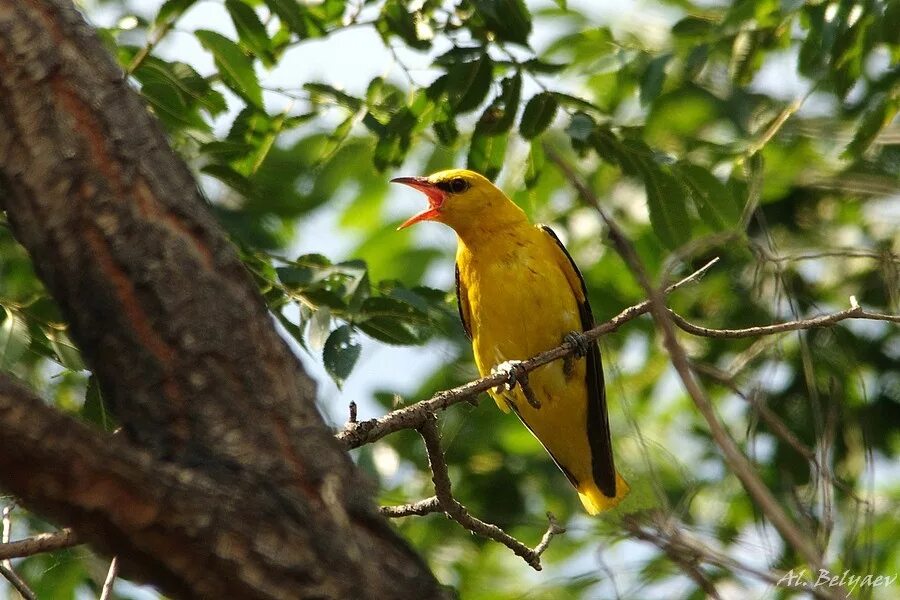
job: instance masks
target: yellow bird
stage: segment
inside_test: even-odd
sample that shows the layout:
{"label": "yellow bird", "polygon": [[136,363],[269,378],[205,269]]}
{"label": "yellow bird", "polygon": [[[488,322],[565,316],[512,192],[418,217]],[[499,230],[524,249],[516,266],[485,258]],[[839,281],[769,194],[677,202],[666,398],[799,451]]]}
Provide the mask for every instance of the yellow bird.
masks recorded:
{"label": "yellow bird", "polygon": [[[583,279],[567,250],[548,226],[532,226],[524,212],[487,179],[472,171],[456,169],[439,172],[427,177],[403,177],[392,180],[424,192],[429,202],[428,209],[408,219],[399,229],[427,220],[445,223],[457,233],[456,284],[459,312],[466,333],[471,340],[477,367],[482,376],[500,370],[509,376],[509,385],[489,392],[503,412],[513,411],[537,438],[576,489],[586,510],[592,515],[616,506],[630,489],[614,467],[600,354],[596,342],[589,342],[580,334],[594,325]],[[531,397],[526,397],[515,377],[523,378],[517,363],[560,344],[566,338],[579,349],[577,360],[551,362],[527,374]]]}

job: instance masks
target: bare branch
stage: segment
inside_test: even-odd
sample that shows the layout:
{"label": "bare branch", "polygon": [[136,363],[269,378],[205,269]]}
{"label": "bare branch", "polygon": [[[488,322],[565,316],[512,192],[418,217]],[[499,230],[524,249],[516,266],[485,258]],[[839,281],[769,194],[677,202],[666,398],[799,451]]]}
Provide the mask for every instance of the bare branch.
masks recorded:
{"label": "bare branch", "polygon": [[409,504],[390,506],[383,506],[379,509],[382,515],[391,518],[395,518],[415,515],[420,516],[436,512],[442,512],[442,509],[436,496],[432,496]]}
{"label": "bare branch", "polygon": [[[25,598],[29,600],[36,598],[34,594],[27,585],[14,570],[10,561],[7,557],[0,561],[0,574]],[[11,515],[12,511],[15,507],[15,501],[3,507],[2,514],[2,534],[0,534],[0,541],[4,546],[8,543],[12,530]]]}
{"label": "bare branch", "polygon": [[[430,398],[401,409],[393,411],[382,417],[358,422],[349,421],[336,437],[350,449],[371,443],[392,433],[405,429],[416,429],[422,426],[428,415],[473,397],[482,392],[506,383],[508,377],[503,373],[497,373],[467,383],[460,386],[439,392]],[[584,336],[589,340],[595,340],[604,335],[616,330],[625,323],[650,311],[650,304],[648,300],[625,309],[613,318],[585,332]],[[575,349],[568,341],[559,346],[539,354],[519,364],[523,372],[527,373],[545,364],[573,354]],[[693,273],[667,288],[666,293],[670,293],[687,284],[697,280],[705,274],[719,259],[715,258]]]}
{"label": "bare branch", "polygon": [[0,544],[0,561],[12,558],[25,557],[40,553],[72,547],[81,543],[74,532],[70,528],[51,533],[44,533],[16,541]]}
{"label": "bare branch", "polygon": [[883,314],[863,310],[858,304],[837,313],[799,320],[763,326],[758,326],[740,329],[717,329],[696,325],[671,310],[667,310],[675,324],[681,329],[692,335],[715,338],[736,338],[759,337],[803,329],[809,329],[826,327],[847,319],[859,319],[885,321],[900,323],[900,315]]}
{"label": "bare branch", "polygon": [[451,483],[440,441],[436,415],[430,414],[418,430],[425,443],[437,500],[444,512],[453,520],[472,532],[505,545],[522,558],[535,570],[542,570],[540,556],[547,548],[553,536],[566,531],[556,523],[555,517],[548,513],[550,524],[540,543],[533,550],[495,525],[483,521],[471,515],[466,508],[452,496]]}
{"label": "bare branch", "polygon": [[539,556],[546,550],[554,536],[566,532],[566,527],[559,525],[555,515],[548,511],[546,514],[549,523],[548,527],[539,543],[534,549],[535,555]]}
{"label": "bare branch", "polygon": [[119,568],[118,557],[114,557],[111,561],[107,576],[104,582],[99,600],[112,600],[112,593],[116,578],[117,578]]}
{"label": "bare branch", "polygon": [[38,600],[35,594],[13,569],[5,564],[0,564],[0,575],[7,579],[10,583],[22,596],[26,600]]}

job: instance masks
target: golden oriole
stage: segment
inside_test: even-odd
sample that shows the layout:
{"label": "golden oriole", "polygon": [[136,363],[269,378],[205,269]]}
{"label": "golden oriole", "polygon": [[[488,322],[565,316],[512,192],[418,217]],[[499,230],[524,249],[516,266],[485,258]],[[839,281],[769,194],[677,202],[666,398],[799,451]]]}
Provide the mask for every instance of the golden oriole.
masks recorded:
{"label": "golden oriole", "polygon": [[[580,333],[594,326],[583,277],[557,236],[547,226],[532,226],[524,212],[490,181],[475,172],[457,169],[438,172],[428,177],[403,177],[391,180],[417,189],[427,196],[429,208],[405,221],[401,229],[426,219],[446,224],[457,233],[456,285],[459,313],[466,333],[471,340],[477,367],[482,376],[500,369],[508,374],[511,385],[489,392],[503,412],[513,411],[537,438],[576,489],[586,510],[592,515],[613,507],[628,493],[628,486],[614,467],[600,353],[596,342],[587,343]],[[570,339],[580,350],[575,361],[549,363],[527,374],[531,395],[527,398],[520,385],[515,387],[516,363],[560,344],[563,339]]]}

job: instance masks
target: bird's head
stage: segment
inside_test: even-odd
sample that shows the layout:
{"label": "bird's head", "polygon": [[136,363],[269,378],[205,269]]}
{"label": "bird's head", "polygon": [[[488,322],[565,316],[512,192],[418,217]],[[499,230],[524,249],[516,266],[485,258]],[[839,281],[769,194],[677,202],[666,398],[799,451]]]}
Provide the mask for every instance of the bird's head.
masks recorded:
{"label": "bird's head", "polygon": [[492,218],[509,205],[514,206],[508,198],[486,178],[475,172],[463,169],[453,169],[438,172],[426,177],[401,177],[393,179],[392,182],[406,185],[425,193],[430,207],[405,221],[398,229],[402,229],[421,221],[435,221],[443,223],[459,232],[475,223]]}

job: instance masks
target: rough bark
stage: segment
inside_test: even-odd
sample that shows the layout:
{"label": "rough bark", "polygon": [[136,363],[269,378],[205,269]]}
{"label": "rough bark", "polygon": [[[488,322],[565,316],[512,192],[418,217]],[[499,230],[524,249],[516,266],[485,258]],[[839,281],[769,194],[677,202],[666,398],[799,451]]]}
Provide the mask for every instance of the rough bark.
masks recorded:
{"label": "rough bark", "polygon": [[[26,398],[26,391],[5,385],[0,415],[0,484],[104,551],[121,555],[124,575],[153,581],[172,594],[187,597],[428,597],[439,593],[427,568],[374,510],[367,486],[314,407],[315,388],[273,326],[260,295],[227,239],[210,217],[187,166],[168,148],[163,132],[77,12],[66,0],[0,0],[0,187],[10,224],[71,326],[71,334],[100,383],[104,398],[123,427],[123,440],[106,440]],[[224,582],[235,582],[229,594],[212,594]]]}

